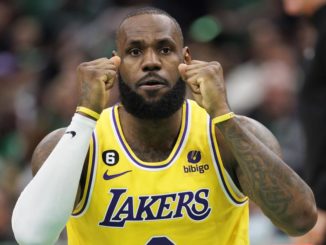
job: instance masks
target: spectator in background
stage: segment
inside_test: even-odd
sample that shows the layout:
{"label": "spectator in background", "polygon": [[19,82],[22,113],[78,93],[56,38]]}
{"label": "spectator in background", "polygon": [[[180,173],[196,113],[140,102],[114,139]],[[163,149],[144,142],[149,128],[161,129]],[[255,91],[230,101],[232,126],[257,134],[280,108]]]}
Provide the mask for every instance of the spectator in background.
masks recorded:
{"label": "spectator in background", "polygon": [[237,113],[242,114],[240,113],[250,114],[250,112],[261,104],[264,98],[265,86],[266,85],[265,78],[262,72],[265,63],[281,62],[286,64],[286,66],[295,66],[293,55],[287,43],[284,41],[280,31],[272,21],[268,19],[259,19],[250,25],[248,29],[250,48],[251,56],[247,61],[238,66],[229,73],[226,78],[228,91],[229,102],[231,106]]}
{"label": "spectator in background", "polygon": [[307,181],[311,186],[315,194],[317,205],[319,209],[318,221],[313,230],[303,237],[301,237],[297,242],[311,242],[314,244],[326,244],[326,157],[324,152],[326,148],[326,132],[325,128],[326,114],[326,24],[326,0],[283,0],[285,11],[291,15],[305,15],[311,19],[318,33],[317,43],[315,49],[315,55],[310,64],[305,80],[300,97],[301,105],[301,115],[306,135],[307,143],[307,153],[306,157],[305,170]]}
{"label": "spectator in background", "polygon": [[260,106],[251,111],[249,115],[265,125],[266,127],[270,129],[275,136],[279,141],[282,148],[283,157],[291,168],[292,168],[300,175],[302,175],[303,161],[305,154],[305,140],[302,126],[299,120],[297,110],[297,86],[296,81],[297,77],[297,73],[295,69],[287,63],[279,61],[270,61],[261,65],[261,78],[264,83],[264,95]]}
{"label": "spectator in background", "polygon": [[227,75],[227,83],[229,102],[232,108],[238,113],[248,115],[262,123],[270,129],[279,141],[283,150],[283,155],[287,162],[295,171],[301,175],[305,147],[303,131],[297,115],[298,65],[295,58],[294,51],[285,40],[278,26],[269,19],[260,19],[249,26],[249,39],[251,50],[251,58],[234,69]]}

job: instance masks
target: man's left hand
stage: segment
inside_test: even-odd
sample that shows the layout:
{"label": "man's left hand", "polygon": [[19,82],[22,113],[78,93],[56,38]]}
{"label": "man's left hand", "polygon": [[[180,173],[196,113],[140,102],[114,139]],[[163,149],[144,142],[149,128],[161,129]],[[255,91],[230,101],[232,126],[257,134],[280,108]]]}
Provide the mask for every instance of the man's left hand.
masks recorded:
{"label": "man's left hand", "polygon": [[198,104],[204,108],[208,112],[212,118],[230,112],[230,109],[227,102],[225,84],[224,85],[223,71],[221,65],[217,62],[207,62],[195,60],[191,60],[188,64],[180,64],[178,68],[181,76],[183,80],[187,83],[191,90],[194,98]]}

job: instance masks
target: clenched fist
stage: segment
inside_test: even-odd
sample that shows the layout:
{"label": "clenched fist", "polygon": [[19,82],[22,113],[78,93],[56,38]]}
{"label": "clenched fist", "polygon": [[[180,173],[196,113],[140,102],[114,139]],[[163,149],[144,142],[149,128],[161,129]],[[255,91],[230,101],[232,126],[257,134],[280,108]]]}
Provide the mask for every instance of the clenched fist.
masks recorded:
{"label": "clenched fist", "polygon": [[107,99],[108,94],[107,91],[111,89],[114,83],[117,79],[118,68],[120,64],[121,60],[119,56],[114,56],[111,58],[100,58],[89,62],[85,62],[80,64],[77,69],[77,77],[81,92],[80,95],[79,105],[86,107],[99,113],[101,113],[105,106]]}
{"label": "clenched fist", "polygon": [[181,76],[183,80],[187,83],[191,90],[194,98],[198,104],[204,108],[208,112],[212,118],[230,112],[230,109],[227,102],[226,93],[223,75],[223,71],[221,65],[217,62],[208,62],[193,60],[188,62],[188,64],[180,64],[178,68]]}

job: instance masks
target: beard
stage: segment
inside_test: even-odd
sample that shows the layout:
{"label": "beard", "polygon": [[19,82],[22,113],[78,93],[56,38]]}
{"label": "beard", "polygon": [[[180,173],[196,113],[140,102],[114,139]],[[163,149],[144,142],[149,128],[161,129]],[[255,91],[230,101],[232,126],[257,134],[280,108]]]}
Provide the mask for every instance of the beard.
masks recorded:
{"label": "beard", "polygon": [[186,87],[185,82],[180,78],[170,91],[167,92],[158,99],[156,100],[146,101],[144,97],[133,91],[131,87],[124,82],[119,73],[118,80],[121,102],[127,112],[138,118],[143,119],[150,119],[152,120],[168,118],[178,110],[183,104],[185,99]]}

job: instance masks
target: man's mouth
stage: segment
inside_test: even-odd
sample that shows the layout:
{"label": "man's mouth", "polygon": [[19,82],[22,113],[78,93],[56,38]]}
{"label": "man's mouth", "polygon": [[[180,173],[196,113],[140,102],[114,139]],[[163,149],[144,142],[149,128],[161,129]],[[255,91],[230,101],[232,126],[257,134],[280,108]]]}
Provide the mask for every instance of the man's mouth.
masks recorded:
{"label": "man's mouth", "polygon": [[161,88],[169,86],[167,82],[163,80],[153,79],[146,79],[146,80],[139,82],[137,86],[142,89],[149,90],[156,90]]}

